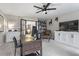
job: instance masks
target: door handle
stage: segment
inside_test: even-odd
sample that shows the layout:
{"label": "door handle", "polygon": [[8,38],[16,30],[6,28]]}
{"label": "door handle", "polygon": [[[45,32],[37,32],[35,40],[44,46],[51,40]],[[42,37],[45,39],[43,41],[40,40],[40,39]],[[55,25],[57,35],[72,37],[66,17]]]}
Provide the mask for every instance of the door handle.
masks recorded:
{"label": "door handle", "polygon": [[58,35],[60,36],[60,32]]}
{"label": "door handle", "polygon": [[71,38],[74,38],[74,36],[75,35],[71,34]]}

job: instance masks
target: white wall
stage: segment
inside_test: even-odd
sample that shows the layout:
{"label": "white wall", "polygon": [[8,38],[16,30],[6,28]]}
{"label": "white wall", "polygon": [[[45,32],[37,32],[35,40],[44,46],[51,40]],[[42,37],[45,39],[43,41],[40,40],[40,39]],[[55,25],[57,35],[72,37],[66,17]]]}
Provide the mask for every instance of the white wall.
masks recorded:
{"label": "white wall", "polygon": [[59,26],[59,22],[55,21],[55,15],[52,19],[52,24],[49,25],[49,21],[50,23],[51,19],[46,20],[47,22],[47,29],[50,30],[51,30],[52,34],[52,39],[54,36],[54,31],[59,29],[59,28],[58,24]]}
{"label": "white wall", "polygon": [[59,22],[70,21],[75,20],[79,20],[79,11],[75,11],[77,12],[68,13],[63,15],[58,16],[58,22],[55,21],[55,17],[57,16],[53,16],[52,18],[52,23],[53,24],[49,25],[49,22],[51,19],[46,20],[47,22],[47,29],[51,30],[53,33],[55,30],[59,30]]}
{"label": "white wall", "polygon": [[32,17],[22,16],[19,18],[27,20],[38,21],[38,18],[34,17]]}
{"label": "white wall", "polygon": [[[0,23],[1,25],[3,21],[4,27],[2,26],[0,29],[0,45],[4,44],[6,40],[6,33],[8,29],[7,24],[8,26],[8,21],[10,23],[14,23],[16,25],[14,26],[15,28],[19,27],[19,23],[20,23],[18,19],[19,19],[18,16],[10,15],[8,15],[4,13],[0,10],[0,14],[3,18],[0,17]],[[2,33],[1,29],[2,30],[4,31]],[[3,27],[5,29],[2,29]]]}
{"label": "white wall", "polygon": [[10,15],[6,14],[7,20],[7,31],[11,29],[8,27],[8,25],[13,24],[14,26],[13,30],[14,29],[18,29],[16,30],[20,29],[20,17],[18,16]]}
{"label": "white wall", "polygon": [[56,30],[60,29],[59,28],[58,24],[59,26],[59,22],[55,21],[55,17],[53,17],[52,20],[52,24],[49,25],[49,21],[50,23],[51,19],[46,20],[47,22],[47,29],[52,31],[52,33]]}
{"label": "white wall", "polygon": [[59,16],[59,22],[68,21],[75,20],[79,20],[79,11],[75,11],[77,12],[74,12],[66,14]]}
{"label": "white wall", "polygon": [[[0,10],[0,15],[4,18],[0,18],[0,23],[3,22],[3,24],[0,30],[3,30],[3,32],[0,32],[0,45],[4,44],[5,35],[6,27],[6,21],[7,19],[4,13]],[[4,24],[4,28],[3,26]],[[5,29],[2,29],[3,28]]]}

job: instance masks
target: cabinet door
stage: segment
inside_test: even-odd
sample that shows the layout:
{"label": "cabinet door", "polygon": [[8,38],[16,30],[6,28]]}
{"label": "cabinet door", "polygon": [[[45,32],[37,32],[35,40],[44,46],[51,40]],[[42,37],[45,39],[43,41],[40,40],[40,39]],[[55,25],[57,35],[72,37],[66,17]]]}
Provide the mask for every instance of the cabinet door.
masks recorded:
{"label": "cabinet door", "polygon": [[66,38],[67,34],[65,32],[61,32],[60,35],[60,41],[65,42],[66,42]]}
{"label": "cabinet door", "polygon": [[55,32],[55,40],[58,41],[60,40],[60,32]]}
{"label": "cabinet door", "polygon": [[72,45],[74,40],[74,33],[70,32],[72,33],[68,32],[70,33],[67,33],[67,43]]}
{"label": "cabinet door", "polygon": [[74,45],[78,47],[79,47],[79,33],[75,33],[74,38]]}

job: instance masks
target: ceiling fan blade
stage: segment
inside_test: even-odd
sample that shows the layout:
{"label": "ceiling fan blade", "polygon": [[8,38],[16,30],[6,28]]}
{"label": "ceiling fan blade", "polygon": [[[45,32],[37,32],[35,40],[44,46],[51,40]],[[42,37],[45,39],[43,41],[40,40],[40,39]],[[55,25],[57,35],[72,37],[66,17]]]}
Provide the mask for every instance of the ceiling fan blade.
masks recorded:
{"label": "ceiling fan blade", "polygon": [[42,11],[42,10],[39,11],[35,13],[43,12]]}
{"label": "ceiling fan blade", "polygon": [[56,8],[47,8],[49,9],[45,9],[48,10],[56,10]]}
{"label": "ceiling fan blade", "polygon": [[34,5],[35,8],[42,9],[41,7],[35,6]]}
{"label": "ceiling fan blade", "polygon": [[47,3],[47,6],[46,4],[45,9],[47,9],[47,7],[52,3]]}

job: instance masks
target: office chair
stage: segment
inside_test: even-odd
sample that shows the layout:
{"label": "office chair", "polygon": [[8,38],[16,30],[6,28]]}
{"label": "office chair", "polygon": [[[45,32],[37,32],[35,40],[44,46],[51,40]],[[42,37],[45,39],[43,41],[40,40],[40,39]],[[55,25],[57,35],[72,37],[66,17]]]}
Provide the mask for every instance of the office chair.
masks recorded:
{"label": "office chair", "polygon": [[34,26],[32,28],[32,34],[33,38],[35,34],[37,39],[38,39],[38,33],[37,28],[38,27]]}
{"label": "office chair", "polygon": [[17,41],[16,37],[13,37],[13,39],[15,47],[15,51],[14,56],[16,56],[16,50],[17,48],[21,48],[22,46],[22,44],[18,44]]}

